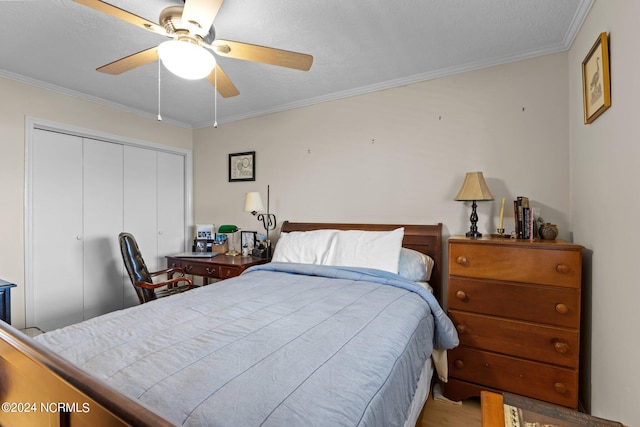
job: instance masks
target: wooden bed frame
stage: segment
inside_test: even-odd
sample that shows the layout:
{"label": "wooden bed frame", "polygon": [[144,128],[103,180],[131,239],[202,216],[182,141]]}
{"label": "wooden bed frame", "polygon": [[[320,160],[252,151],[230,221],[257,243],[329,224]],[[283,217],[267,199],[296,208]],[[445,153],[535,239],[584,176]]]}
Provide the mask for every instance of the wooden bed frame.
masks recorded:
{"label": "wooden bed frame", "polygon": [[[0,405],[0,426],[7,427],[31,425],[70,426],[171,426],[172,424],[153,413],[151,409],[140,402],[130,399],[66,361],[18,330],[0,320]],[[442,225],[335,224],[327,223],[295,223],[285,221],[280,230],[284,232],[323,229],[351,229],[377,231],[389,231],[399,227],[405,227],[403,246],[425,253],[434,259],[435,264],[430,283],[437,297],[441,296],[442,264]]]}

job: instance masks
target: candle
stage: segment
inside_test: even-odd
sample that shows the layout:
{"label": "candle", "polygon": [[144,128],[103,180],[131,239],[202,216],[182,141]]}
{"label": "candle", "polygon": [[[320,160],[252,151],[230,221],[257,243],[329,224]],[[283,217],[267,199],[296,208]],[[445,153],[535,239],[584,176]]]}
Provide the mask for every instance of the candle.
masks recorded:
{"label": "candle", "polygon": [[529,216],[529,231],[530,229],[529,236],[529,241],[532,242],[534,241],[533,224],[533,213],[531,208]]}
{"label": "candle", "polygon": [[503,223],[504,209],[505,199],[504,197],[502,198],[500,214],[499,223],[498,229],[503,229]]}

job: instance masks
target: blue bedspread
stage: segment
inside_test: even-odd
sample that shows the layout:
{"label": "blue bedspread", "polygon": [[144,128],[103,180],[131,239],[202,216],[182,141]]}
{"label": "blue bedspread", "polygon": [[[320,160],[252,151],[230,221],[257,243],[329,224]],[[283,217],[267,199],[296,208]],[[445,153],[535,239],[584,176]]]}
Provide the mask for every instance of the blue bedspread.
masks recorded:
{"label": "blue bedspread", "polygon": [[458,344],[455,329],[429,292],[395,275],[373,270],[324,267],[295,264],[272,263],[252,268],[239,277],[106,315],[39,336],[38,340],[72,362],[126,395],[139,400],[173,423],[194,426],[402,426],[422,367],[434,347],[450,348]]}
{"label": "blue bedspread", "polygon": [[432,293],[425,288],[396,274],[384,271],[364,268],[344,267],[329,267],[306,264],[284,263],[274,263],[252,266],[250,270],[263,270],[287,272],[293,274],[313,275],[327,277],[366,281],[393,286],[411,291],[423,298],[428,305],[435,318],[436,334],[434,338],[434,348],[443,349],[452,349],[459,345],[457,333],[453,324],[447,316]]}

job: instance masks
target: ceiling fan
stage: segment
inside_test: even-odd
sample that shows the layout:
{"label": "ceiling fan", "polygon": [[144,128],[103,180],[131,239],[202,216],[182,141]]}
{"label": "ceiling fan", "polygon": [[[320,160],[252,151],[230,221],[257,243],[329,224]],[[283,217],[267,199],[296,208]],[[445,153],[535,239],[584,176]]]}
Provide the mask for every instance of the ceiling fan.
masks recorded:
{"label": "ceiling fan", "polygon": [[221,56],[263,63],[305,71],[310,69],[314,58],[310,55],[234,41],[216,39],[213,22],[224,0],[185,0],[184,6],[171,6],[164,9],[161,13],[157,24],[100,0],[72,0],[75,2],[92,8],[157,34],[172,38],[157,46],[130,55],[98,68],[99,72],[116,75],[160,59],[169,70],[178,76],[189,79],[198,79],[206,77],[221,95],[226,98],[238,95],[239,91],[216,62],[212,51]]}

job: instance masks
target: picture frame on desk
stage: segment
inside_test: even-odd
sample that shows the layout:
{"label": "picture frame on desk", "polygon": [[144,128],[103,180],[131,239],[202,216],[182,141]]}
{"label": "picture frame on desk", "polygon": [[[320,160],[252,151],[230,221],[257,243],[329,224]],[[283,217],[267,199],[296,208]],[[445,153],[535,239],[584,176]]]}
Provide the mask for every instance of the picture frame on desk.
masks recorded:
{"label": "picture frame on desk", "polygon": [[194,252],[207,252],[207,239],[195,239],[194,250]]}
{"label": "picture frame on desk", "polygon": [[245,248],[245,244],[249,250],[249,254],[255,248],[256,244],[257,236],[257,232],[255,231],[241,231],[241,247]]}

